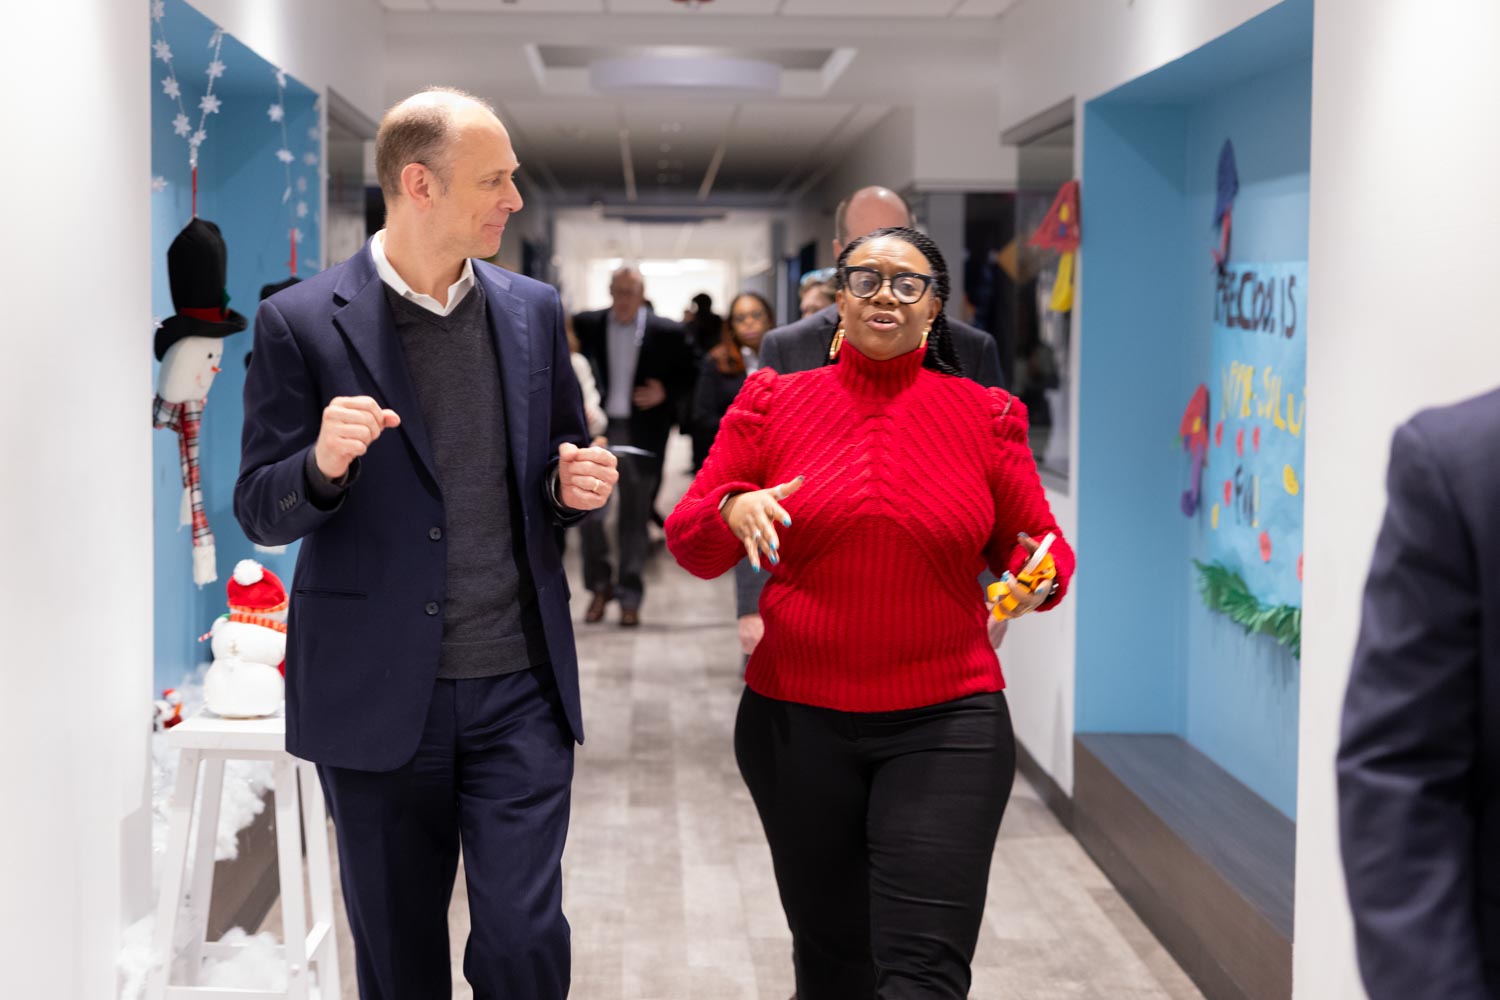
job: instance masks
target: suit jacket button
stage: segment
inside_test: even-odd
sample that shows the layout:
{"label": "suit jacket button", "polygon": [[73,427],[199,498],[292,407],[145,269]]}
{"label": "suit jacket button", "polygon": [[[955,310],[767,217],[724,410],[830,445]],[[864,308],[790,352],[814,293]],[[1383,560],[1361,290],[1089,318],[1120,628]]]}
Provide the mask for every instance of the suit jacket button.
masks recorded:
{"label": "suit jacket button", "polygon": [[428,602],[425,607],[425,611],[428,616],[436,616],[440,610],[439,604],[436,602]]}
{"label": "suit jacket button", "polygon": [[441,528],[437,526],[434,526],[429,529],[428,536],[432,541],[439,541],[443,536],[443,532]]}

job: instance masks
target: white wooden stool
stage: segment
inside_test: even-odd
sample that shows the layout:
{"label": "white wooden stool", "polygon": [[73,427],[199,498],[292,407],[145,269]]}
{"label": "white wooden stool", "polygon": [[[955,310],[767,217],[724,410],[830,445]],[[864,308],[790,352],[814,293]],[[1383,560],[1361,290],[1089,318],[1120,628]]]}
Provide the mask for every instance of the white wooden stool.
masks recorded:
{"label": "white wooden stool", "polygon": [[[230,996],[246,1000],[339,1000],[341,994],[324,801],[315,767],[286,753],[284,716],[247,720],[224,719],[204,712],[169,730],[167,744],[181,752],[175,788],[170,806],[170,828],[152,949],[161,960],[153,967],[147,989],[148,1000],[177,1000],[213,996]],[[203,958],[230,958],[243,946],[205,942],[225,761],[230,760],[270,760],[274,765],[275,813],[284,943],[276,949],[287,965],[286,991],[250,990],[196,986]],[[186,900],[193,933],[187,947],[188,985],[169,985],[178,910]],[[200,764],[206,764],[190,888],[183,891]],[[312,927],[308,929],[302,866],[304,843],[312,907]],[[309,962],[317,963],[317,990],[313,990]]]}

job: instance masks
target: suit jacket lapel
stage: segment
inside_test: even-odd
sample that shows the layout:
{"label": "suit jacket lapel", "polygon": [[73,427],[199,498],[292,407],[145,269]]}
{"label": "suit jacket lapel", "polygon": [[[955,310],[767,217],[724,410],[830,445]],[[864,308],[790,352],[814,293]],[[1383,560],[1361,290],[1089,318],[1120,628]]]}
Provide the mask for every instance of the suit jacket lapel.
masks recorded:
{"label": "suit jacket lapel", "polygon": [[335,289],[336,302],[342,303],[333,312],[333,320],[370,372],[379,390],[377,403],[394,411],[401,417],[400,430],[433,480],[437,481],[436,468],[421,410],[385,294],[385,284],[380,280],[368,245],[348,263]]}
{"label": "suit jacket lapel", "polygon": [[[516,471],[516,483],[524,483],[530,430],[529,423],[530,410],[531,332],[525,308],[510,291],[510,279],[505,273],[476,263],[475,273],[486,297],[491,333],[494,338],[501,375],[511,465]],[[550,412],[550,400],[538,400],[542,412]],[[539,359],[538,364],[543,364],[548,359]]]}

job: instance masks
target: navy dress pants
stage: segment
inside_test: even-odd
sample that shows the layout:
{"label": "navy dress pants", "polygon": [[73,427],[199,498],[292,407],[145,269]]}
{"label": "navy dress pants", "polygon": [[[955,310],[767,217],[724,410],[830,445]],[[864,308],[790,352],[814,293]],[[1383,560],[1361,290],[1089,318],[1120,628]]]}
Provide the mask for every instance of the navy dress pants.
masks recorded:
{"label": "navy dress pants", "polygon": [[462,967],[477,1000],[563,1000],[570,983],[570,929],[562,911],[561,860],[568,826],[574,746],[549,666],[488,678],[437,681],[421,742],[412,760],[392,772],[370,772],[324,766],[318,768],[336,828],[344,898],[354,939],[361,1000],[448,1000],[451,996],[448,910],[460,852],[464,860],[472,929]]}

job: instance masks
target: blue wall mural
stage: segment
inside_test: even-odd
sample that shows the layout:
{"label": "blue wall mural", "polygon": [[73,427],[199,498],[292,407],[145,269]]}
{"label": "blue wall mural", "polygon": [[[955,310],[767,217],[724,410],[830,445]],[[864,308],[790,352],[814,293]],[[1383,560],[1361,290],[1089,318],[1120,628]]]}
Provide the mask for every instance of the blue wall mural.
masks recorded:
{"label": "blue wall mural", "polygon": [[[1078,591],[1077,731],[1179,734],[1288,816],[1295,816],[1299,663],[1268,637],[1247,638],[1240,628],[1203,606],[1192,561],[1217,559],[1211,513],[1215,499],[1223,506],[1222,476],[1203,474],[1203,504],[1192,518],[1184,518],[1179,498],[1190,485],[1190,463],[1177,428],[1197,385],[1207,383],[1215,413],[1223,390],[1216,374],[1213,331],[1218,283],[1211,252],[1220,242],[1214,226],[1218,157],[1226,139],[1233,141],[1241,186],[1234,205],[1230,268],[1270,261],[1295,265],[1307,259],[1312,13],[1311,0],[1289,0],[1196,52],[1085,106],[1081,320],[1084,325],[1080,386],[1080,545],[1088,566]],[[1267,595],[1301,605],[1294,568]],[[1148,610],[1119,597],[1146,588]]]}
{"label": "blue wall mural", "polygon": [[[291,229],[300,230],[296,271],[301,278],[317,272],[321,253],[323,147],[318,94],[226,34],[217,43],[222,72],[212,82],[219,110],[204,115],[199,104],[207,94],[217,26],[182,0],[165,0],[154,25],[151,87],[153,312],[158,319],[173,314],[165,256],[173,237],[192,219],[192,186],[188,142],[174,123],[184,113],[193,132],[203,120],[198,173],[197,215],[220,225],[228,251],[227,282],[231,308],[253,320],[261,288],[291,277]],[[154,572],[156,689],[174,686],[212,654],[196,640],[225,609],[225,583],[239,558],[258,558],[289,584],[297,547],[280,554],[258,553],[240,530],[232,514],[232,492],[238,469],[245,359],[254,339],[252,328],[226,338],[222,367],[209,392],[202,423],[200,468],[205,509],[216,540],[218,581],[198,589],[192,578],[191,529],[179,527],[181,478],[176,435],[166,430],[154,431]],[[151,351],[151,332],[143,317],[142,351]],[[169,75],[175,77],[182,105],[170,93]],[[157,42],[167,45],[172,62],[163,61]],[[142,400],[141,420],[148,420],[149,400]],[[279,122],[273,104],[282,108]]]}

